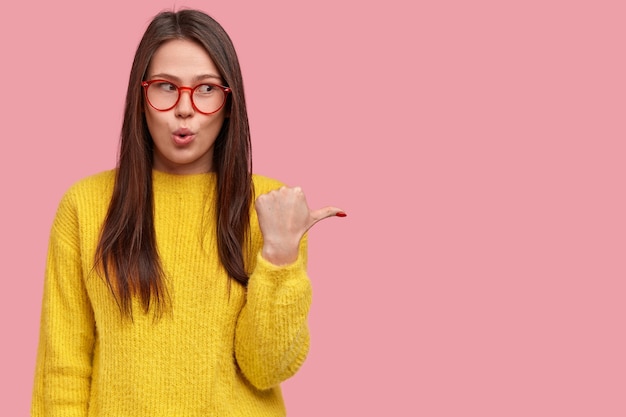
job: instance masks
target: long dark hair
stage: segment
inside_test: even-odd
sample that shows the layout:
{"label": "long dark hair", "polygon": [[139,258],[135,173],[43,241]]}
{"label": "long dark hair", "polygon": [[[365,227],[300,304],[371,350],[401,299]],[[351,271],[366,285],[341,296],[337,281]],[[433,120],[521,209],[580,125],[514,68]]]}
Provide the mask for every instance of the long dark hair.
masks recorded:
{"label": "long dark hair", "polygon": [[217,237],[219,257],[230,278],[246,285],[248,277],[243,258],[243,245],[249,229],[249,212],[253,194],[250,134],[240,67],[232,41],[220,24],[203,12],[186,9],[175,12],[162,12],[153,19],[147,28],[136,51],[129,79],[115,181],[112,197],[97,246],[95,264],[100,267],[122,313],[132,318],[132,298],[137,295],[146,313],[153,306],[157,315],[163,313],[169,301],[164,275],[159,258],[153,219],[153,189],[152,182],[153,144],[144,115],[144,99],[141,85],[154,52],[165,42],[174,39],[190,40],[202,46],[216,65],[226,86],[231,88],[226,110],[228,115],[214,144],[213,166],[217,179]]}

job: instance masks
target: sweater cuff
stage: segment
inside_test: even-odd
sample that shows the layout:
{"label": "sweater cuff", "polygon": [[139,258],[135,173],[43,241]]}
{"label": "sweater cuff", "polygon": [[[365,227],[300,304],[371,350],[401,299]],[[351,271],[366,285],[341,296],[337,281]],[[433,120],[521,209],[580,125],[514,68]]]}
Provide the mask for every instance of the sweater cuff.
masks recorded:
{"label": "sweater cuff", "polygon": [[257,261],[255,270],[253,275],[258,276],[268,277],[270,280],[280,282],[289,281],[300,278],[306,277],[306,273],[305,262],[301,253],[296,260],[292,263],[284,265],[276,265],[263,258],[260,251],[257,255]]}

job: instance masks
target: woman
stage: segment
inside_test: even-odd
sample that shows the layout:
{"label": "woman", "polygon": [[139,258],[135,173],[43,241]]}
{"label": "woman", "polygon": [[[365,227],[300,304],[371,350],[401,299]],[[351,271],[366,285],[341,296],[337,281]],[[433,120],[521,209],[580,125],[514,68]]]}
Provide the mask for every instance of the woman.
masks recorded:
{"label": "woman", "polygon": [[61,201],[51,232],[43,299],[40,338],[31,415],[39,417],[52,416],[128,417],[151,416],[285,416],[279,384],[294,374],[305,359],[310,344],[306,321],[311,299],[310,283],[306,273],[306,231],[320,219],[346,214],[332,206],[311,212],[300,189],[284,187],[277,181],[251,174],[250,139],[241,73],[233,45],[223,28],[206,14],[191,9],[158,14],[149,25],[137,49],[130,76],[117,169],[88,177],[71,187]]}

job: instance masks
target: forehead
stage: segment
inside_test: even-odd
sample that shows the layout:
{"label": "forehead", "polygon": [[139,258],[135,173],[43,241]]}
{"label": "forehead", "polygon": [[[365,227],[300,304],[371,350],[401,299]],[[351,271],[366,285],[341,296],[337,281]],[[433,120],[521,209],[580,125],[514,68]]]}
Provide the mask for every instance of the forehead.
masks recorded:
{"label": "forehead", "polygon": [[204,74],[211,74],[219,77],[219,72],[217,68],[207,52],[203,47],[193,41],[182,39],[177,39],[164,42],[155,52],[149,64],[147,73],[148,77],[158,74],[165,74],[177,77],[184,81]]}

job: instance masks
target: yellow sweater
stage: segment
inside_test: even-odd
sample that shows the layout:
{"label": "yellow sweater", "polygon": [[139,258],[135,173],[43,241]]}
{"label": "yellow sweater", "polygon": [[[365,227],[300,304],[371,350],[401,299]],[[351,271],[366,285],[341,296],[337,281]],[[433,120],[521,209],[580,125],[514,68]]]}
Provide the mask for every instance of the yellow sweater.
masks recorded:
{"label": "yellow sweater", "polygon": [[[31,416],[36,417],[143,417],[280,416],[286,415],[279,384],[294,374],[305,359],[309,346],[309,334],[306,321],[311,300],[311,287],[306,271],[306,239],[302,242],[298,261],[279,268],[260,257],[262,239],[255,211],[251,210],[251,250],[247,251],[246,262],[250,277],[247,289],[234,281],[228,289],[228,277],[219,260],[216,246],[214,210],[209,209],[215,197],[215,174],[177,176],[153,171],[157,243],[171,301],[170,313],[155,321],[152,313],[144,314],[140,303],[135,299],[133,321],[123,318],[103,278],[93,269],[94,253],[113,187],[114,171],[108,171],[80,181],[70,188],[61,201],[51,232],[44,287],[39,344]],[[280,182],[254,175],[256,196],[277,188]]]}

